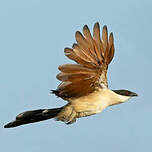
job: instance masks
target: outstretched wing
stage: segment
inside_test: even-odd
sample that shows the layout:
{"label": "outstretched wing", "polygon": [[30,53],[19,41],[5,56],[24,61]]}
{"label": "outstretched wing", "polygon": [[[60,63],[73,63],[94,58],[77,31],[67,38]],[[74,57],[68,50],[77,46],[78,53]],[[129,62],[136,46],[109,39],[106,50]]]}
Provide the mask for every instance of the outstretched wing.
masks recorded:
{"label": "outstretched wing", "polygon": [[63,82],[61,82],[61,83],[56,90],[53,90],[53,94],[54,93],[59,97],[63,98],[64,99],[72,98],[76,98],[87,95],[93,92],[100,87],[101,88],[106,88],[108,87],[107,80],[107,72],[108,66],[110,63],[114,55],[114,42],[113,35],[111,32],[108,40],[108,34],[107,27],[105,26],[103,27],[102,34],[102,40],[100,37],[100,28],[99,23],[95,23],[93,30],[93,38],[92,36],[89,29],[87,25],[86,24],[83,28],[83,36],[78,30],[75,35],[77,43],[73,44],[72,48],[65,48],[65,54],[69,59],[73,60],[78,64],[68,64],[60,65],[58,70],[62,71],[57,75],[57,79],[58,79]]}

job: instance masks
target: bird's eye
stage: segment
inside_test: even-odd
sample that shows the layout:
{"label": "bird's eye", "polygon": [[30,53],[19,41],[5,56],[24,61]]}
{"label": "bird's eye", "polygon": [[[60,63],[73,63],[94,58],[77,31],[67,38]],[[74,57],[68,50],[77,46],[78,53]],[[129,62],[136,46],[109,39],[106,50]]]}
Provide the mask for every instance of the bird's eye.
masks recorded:
{"label": "bird's eye", "polygon": [[129,91],[126,91],[126,95],[129,95]]}

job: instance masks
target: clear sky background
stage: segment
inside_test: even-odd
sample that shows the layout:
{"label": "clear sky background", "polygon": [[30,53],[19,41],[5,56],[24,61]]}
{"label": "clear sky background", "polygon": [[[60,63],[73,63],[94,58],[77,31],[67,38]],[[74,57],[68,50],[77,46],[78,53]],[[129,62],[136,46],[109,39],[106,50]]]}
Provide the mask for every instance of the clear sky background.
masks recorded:
{"label": "clear sky background", "polygon": [[[101,0],[85,1],[79,0],[75,1],[69,0],[12,0],[0,1],[0,98],[0,151],[5,152],[40,152],[44,151],[61,152],[80,152],[84,151],[91,152],[95,151],[110,152],[121,152],[136,151],[140,152],[152,150],[152,101],[151,97],[152,93],[151,89],[152,81],[152,24],[152,4],[151,0]],[[66,125],[63,123],[50,120],[11,129],[4,129],[3,125],[8,122],[14,120],[17,114],[24,111],[42,108],[49,108],[64,105],[66,102],[49,94],[49,89],[55,89],[59,83],[56,79],[56,74],[59,72],[57,68],[60,64],[71,63],[64,55],[63,51],[65,47],[71,47],[75,40],[74,35],[77,30],[82,30],[83,25],[88,24],[91,30],[95,22],[99,21],[101,26],[107,24],[109,31],[113,31],[115,40],[115,57],[112,63],[110,64],[108,73],[109,85],[111,89],[126,89],[139,93],[138,97],[133,99],[126,103],[107,108],[103,113],[89,117],[80,119],[74,125]]]}

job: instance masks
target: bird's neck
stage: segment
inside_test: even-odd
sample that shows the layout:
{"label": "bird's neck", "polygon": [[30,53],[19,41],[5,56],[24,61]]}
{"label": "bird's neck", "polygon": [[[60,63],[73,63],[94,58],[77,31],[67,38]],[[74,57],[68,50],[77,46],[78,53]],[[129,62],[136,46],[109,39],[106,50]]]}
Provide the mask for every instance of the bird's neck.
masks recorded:
{"label": "bird's neck", "polygon": [[120,95],[116,93],[111,90],[107,89],[103,89],[102,91],[101,89],[101,95],[100,93],[101,97],[101,100],[104,104],[105,102],[106,107],[109,106],[122,103],[125,102],[131,98],[128,96],[126,96]]}
{"label": "bird's neck", "polygon": [[123,103],[129,100],[131,97],[129,96],[120,95],[116,93],[113,91],[109,90],[109,94],[110,100],[109,105],[113,105]]}

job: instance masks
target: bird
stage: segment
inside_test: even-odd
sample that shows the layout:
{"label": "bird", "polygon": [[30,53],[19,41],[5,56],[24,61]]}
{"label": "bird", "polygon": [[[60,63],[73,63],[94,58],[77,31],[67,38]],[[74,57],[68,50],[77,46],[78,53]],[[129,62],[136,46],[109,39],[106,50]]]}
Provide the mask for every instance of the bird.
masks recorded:
{"label": "bird", "polygon": [[68,102],[61,107],[57,108],[49,109],[42,109],[26,111],[21,113],[17,115],[15,120],[5,125],[4,128],[9,128],[16,127],[22,125],[41,121],[53,118],[57,121],[61,121],[67,124],[73,124],[78,118],[85,117],[97,114],[102,112],[106,108],[114,105],[123,103],[127,101],[131,98],[137,96],[137,93],[127,90],[122,89],[120,90],[113,90],[108,88],[107,73],[108,67],[112,60],[114,56],[115,49],[114,44],[114,37],[112,32],[108,35],[107,25],[104,25],[100,33],[100,26],[97,21],[94,25],[92,35],[87,25],[84,25],[83,29],[83,33],[76,31],[75,35],[76,41],[71,48],[67,47],[64,50],[65,56],[74,61],[75,61],[75,64],[64,64],[59,66],[60,73],[55,77],[61,81],[56,90],[51,90],[50,93],[55,95]]}

